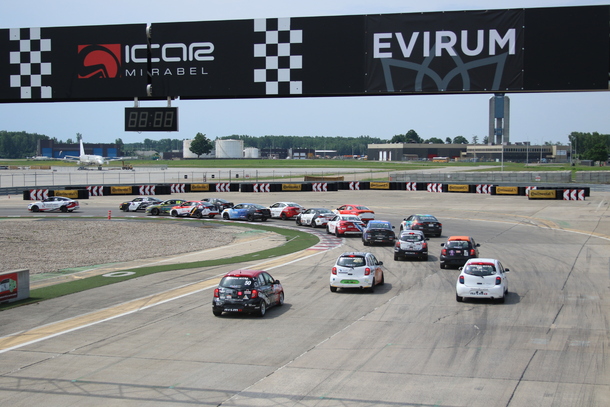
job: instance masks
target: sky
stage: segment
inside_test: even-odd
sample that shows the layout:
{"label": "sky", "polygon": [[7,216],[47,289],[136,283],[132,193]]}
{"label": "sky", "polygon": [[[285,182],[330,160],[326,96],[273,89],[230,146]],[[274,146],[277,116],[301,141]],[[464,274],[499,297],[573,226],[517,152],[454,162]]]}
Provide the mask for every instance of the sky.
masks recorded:
{"label": "sky", "polygon": [[[0,103],[0,130],[36,133],[63,140],[82,134],[86,143],[111,143],[120,137],[124,143],[140,142],[146,139],[192,139],[199,131],[211,139],[233,135],[248,135],[258,137],[266,135],[349,137],[369,136],[388,139],[413,129],[424,139],[463,136],[471,142],[475,135],[480,143],[488,133],[489,95],[420,95],[261,99],[177,100],[171,103],[179,108],[179,132],[139,133],[124,131],[124,107],[134,107],[132,102]],[[164,0],[107,0],[103,2],[86,3],[68,0],[23,0],[4,2],[0,15],[0,28],[47,27],[249,19],[264,18],[403,13],[437,11],[476,10],[495,9],[574,6],[608,4],[608,1],[550,0],[430,0],[423,2],[392,0],[314,0],[300,1],[278,0],[175,0],[171,2]],[[510,142],[528,141],[533,144],[549,142],[567,144],[570,132],[595,132],[610,134],[610,91],[597,92],[509,94],[511,108],[510,129]],[[157,101],[155,106],[166,105]]]}

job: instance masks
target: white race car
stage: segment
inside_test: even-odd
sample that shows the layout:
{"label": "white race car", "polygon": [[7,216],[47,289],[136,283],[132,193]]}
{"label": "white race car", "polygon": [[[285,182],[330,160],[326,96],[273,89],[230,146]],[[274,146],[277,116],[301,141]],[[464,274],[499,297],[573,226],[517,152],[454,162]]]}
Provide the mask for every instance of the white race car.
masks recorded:
{"label": "white race car", "polygon": [[163,201],[155,197],[147,196],[141,196],[133,199],[132,201],[124,202],[119,205],[119,209],[126,212],[133,211],[144,210],[150,205],[158,204]]}
{"label": "white race car", "polygon": [[474,258],[467,261],[461,270],[456,283],[456,301],[461,302],[466,298],[474,298],[491,299],[503,303],[508,293],[508,282],[505,274],[510,270],[503,267],[499,260],[487,258]]}
{"label": "white race car", "polygon": [[41,201],[37,201],[29,204],[27,209],[32,212],[41,212],[58,210],[62,212],[72,212],[75,210],[79,209],[79,202],[75,200],[69,198],[59,196],[49,197]]}
{"label": "white race car", "polygon": [[308,225],[312,227],[325,227],[330,220],[335,217],[335,213],[329,209],[323,208],[309,208],[296,216],[296,225]]}

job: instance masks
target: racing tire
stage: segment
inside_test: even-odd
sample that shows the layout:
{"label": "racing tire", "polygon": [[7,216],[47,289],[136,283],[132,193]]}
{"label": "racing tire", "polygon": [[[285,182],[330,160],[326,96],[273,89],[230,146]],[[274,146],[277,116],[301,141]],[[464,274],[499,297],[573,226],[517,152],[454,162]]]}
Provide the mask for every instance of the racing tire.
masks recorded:
{"label": "racing tire", "polygon": [[440,263],[440,267],[441,269],[445,269],[446,267],[445,263]]}
{"label": "racing tire", "polygon": [[288,219],[284,213],[283,212],[280,216],[280,218],[283,222],[284,221]]}
{"label": "racing tire", "polygon": [[151,215],[154,216],[158,216],[160,214],[160,210],[158,208],[155,208],[151,209]]}
{"label": "racing tire", "polygon": [[401,260],[400,259],[400,256],[399,256],[395,254],[394,256],[394,260],[397,261]]}
{"label": "racing tire", "polygon": [[31,209],[32,212],[39,212],[40,210],[38,206],[33,206]]}
{"label": "racing tire", "polygon": [[263,318],[266,313],[266,309],[267,307],[265,302],[264,299],[261,303],[260,309],[258,313],[259,316]]}
{"label": "racing tire", "polygon": [[68,210],[68,212],[72,213],[74,210],[73,208],[72,210]]}
{"label": "racing tire", "polygon": [[170,212],[170,216],[175,217],[179,216],[178,215],[177,211],[174,210]]}
{"label": "racing tire", "polygon": [[337,287],[330,286],[330,291],[333,292],[337,292]]}
{"label": "racing tire", "polygon": [[295,221],[297,226],[301,226],[302,224],[299,218],[298,217]]}
{"label": "racing tire", "polygon": [[195,216],[199,219],[203,218],[203,215],[201,211],[198,211]]}
{"label": "racing tire", "polygon": [[335,231],[335,236],[337,237],[341,237],[337,229]]}
{"label": "racing tire", "polygon": [[60,210],[62,213],[66,213],[68,210],[69,209],[65,206],[61,206],[60,209]]}
{"label": "racing tire", "polygon": [[459,302],[463,302],[464,298],[463,300],[463,297],[458,296],[456,292],[456,301]]}
{"label": "racing tire", "polygon": [[262,217],[261,220],[262,222],[266,222],[268,218],[266,217]]}
{"label": "racing tire", "polygon": [[277,304],[278,306],[282,306],[284,303],[284,294],[283,290],[280,294],[280,296]]}
{"label": "racing tire", "polygon": [[326,229],[326,233],[329,234],[331,234],[330,230],[327,225]]}
{"label": "racing tire", "polygon": [[249,222],[253,222],[254,220],[254,218],[252,214],[248,214],[246,220]]}
{"label": "racing tire", "polygon": [[368,292],[370,293],[374,293],[375,289],[375,285],[376,285],[375,279],[373,279],[371,287],[368,288]]}
{"label": "racing tire", "polygon": [[213,219],[215,216],[216,215],[209,215],[209,219]]}
{"label": "racing tire", "polygon": [[223,217],[224,220],[230,220],[229,214],[227,213],[223,213],[222,217]]}
{"label": "racing tire", "polygon": [[367,241],[363,240],[363,244],[364,246],[368,246],[369,244]]}
{"label": "racing tire", "polygon": [[213,315],[217,317],[220,317],[222,315],[222,311],[214,310],[213,311]]}
{"label": "racing tire", "polygon": [[505,303],[505,301],[506,295],[502,296],[502,297],[497,299],[497,302],[501,304],[504,303]]}

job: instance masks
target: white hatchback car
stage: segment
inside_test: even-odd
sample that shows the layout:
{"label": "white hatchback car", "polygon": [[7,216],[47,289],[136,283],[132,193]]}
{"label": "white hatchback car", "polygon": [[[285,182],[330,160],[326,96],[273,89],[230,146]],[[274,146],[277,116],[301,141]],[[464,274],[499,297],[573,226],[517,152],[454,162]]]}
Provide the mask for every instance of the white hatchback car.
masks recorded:
{"label": "white hatchback car", "polygon": [[487,258],[474,258],[467,261],[462,268],[456,284],[456,301],[462,302],[464,298],[479,298],[496,300],[502,304],[508,294],[508,281],[505,274],[510,270],[503,267],[499,260]]}
{"label": "white hatchback car", "polygon": [[384,285],[384,273],[382,268],[383,262],[378,260],[372,253],[366,252],[347,252],[340,255],[331,271],[330,280],[330,292],[336,292],[338,288],[354,288],[367,289],[373,293],[375,285]]}

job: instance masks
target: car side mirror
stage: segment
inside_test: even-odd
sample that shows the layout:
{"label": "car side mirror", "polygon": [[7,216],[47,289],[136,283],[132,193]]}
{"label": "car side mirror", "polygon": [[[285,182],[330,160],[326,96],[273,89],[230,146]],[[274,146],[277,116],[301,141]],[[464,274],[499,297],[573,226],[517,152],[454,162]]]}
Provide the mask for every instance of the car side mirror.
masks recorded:
{"label": "car side mirror", "polygon": [[477,242],[476,247],[480,247],[480,243],[479,245]]}
{"label": "car side mirror", "polygon": [[440,245],[442,248],[445,244],[446,243],[441,243]]}
{"label": "car side mirror", "polygon": [[504,273],[510,272],[510,270],[506,268],[504,269]]}
{"label": "car side mirror", "polygon": [[379,265],[383,265],[383,261],[379,261],[378,264]]}
{"label": "car side mirror", "polygon": [[392,229],[395,229],[395,226],[392,225]]}
{"label": "car side mirror", "polygon": [[279,280],[275,280],[274,283],[275,284],[280,284],[280,281]]}
{"label": "car side mirror", "polygon": [[459,267],[458,270],[461,271],[463,270],[463,267]]}

